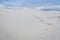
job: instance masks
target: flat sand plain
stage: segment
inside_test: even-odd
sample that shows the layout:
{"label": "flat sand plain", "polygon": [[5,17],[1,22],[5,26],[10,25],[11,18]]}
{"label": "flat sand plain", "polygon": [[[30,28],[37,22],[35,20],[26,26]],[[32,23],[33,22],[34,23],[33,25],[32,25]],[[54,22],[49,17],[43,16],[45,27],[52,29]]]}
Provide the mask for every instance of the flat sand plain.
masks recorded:
{"label": "flat sand plain", "polygon": [[1,36],[0,34],[0,40],[60,40],[60,12],[58,11],[44,11],[37,9],[27,8],[23,9],[25,8],[21,9],[8,9],[0,8],[0,32]]}

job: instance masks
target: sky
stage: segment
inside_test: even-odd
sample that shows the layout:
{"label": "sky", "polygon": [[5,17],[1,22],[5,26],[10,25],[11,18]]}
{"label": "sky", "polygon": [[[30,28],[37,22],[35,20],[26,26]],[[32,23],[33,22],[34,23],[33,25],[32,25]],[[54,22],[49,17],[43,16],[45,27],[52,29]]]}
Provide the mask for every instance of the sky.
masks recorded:
{"label": "sky", "polygon": [[52,5],[60,5],[60,0],[0,0],[0,4],[7,5],[7,4],[10,5],[18,5],[31,6],[39,6]]}

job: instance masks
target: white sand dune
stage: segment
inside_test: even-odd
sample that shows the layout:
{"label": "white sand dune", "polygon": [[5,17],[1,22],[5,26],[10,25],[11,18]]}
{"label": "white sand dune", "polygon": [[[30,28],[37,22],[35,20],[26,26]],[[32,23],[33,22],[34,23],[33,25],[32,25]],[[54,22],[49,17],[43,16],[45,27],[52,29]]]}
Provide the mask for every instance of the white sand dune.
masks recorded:
{"label": "white sand dune", "polygon": [[46,11],[40,11],[42,10],[28,8],[19,10],[17,9],[4,9],[0,8],[0,30],[1,36],[1,40],[60,40],[60,30],[59,32],[60,26],[60,12],[54,11],[46,12],[48,11],[44,12]]}

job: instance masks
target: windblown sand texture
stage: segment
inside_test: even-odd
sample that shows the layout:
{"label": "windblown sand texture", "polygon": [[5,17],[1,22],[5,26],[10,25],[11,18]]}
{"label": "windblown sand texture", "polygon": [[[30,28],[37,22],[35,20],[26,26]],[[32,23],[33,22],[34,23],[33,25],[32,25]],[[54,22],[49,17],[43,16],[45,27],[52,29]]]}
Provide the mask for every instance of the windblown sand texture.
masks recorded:
{"label": "windblown sand texture", "polygon": [[60,40],[60,12],[56,11],[44,11],[37,9],[31,8],[27,8],[23,9],[25,8],[21,9],[6,9],[0,8],[0,31],[1,35],[0,39],[3,40]]}

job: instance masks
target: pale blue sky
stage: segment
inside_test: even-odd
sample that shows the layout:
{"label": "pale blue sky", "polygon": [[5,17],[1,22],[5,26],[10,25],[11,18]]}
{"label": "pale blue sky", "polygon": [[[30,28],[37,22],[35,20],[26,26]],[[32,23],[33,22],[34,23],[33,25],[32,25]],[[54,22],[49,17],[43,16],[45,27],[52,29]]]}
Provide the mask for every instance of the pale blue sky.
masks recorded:
{"label": "pale blue sky", "polygon": [[5,4],[3,3],[9,2],[6,4],[11,3],[13,3],[17,4],[16,3],[20,4],[24,4],[27,5],[25,4],[31,5],[35,5],[33,6],[40,5],[38,6],[45,5],[60,5],[60,0],[0,0],[0,3]]}

